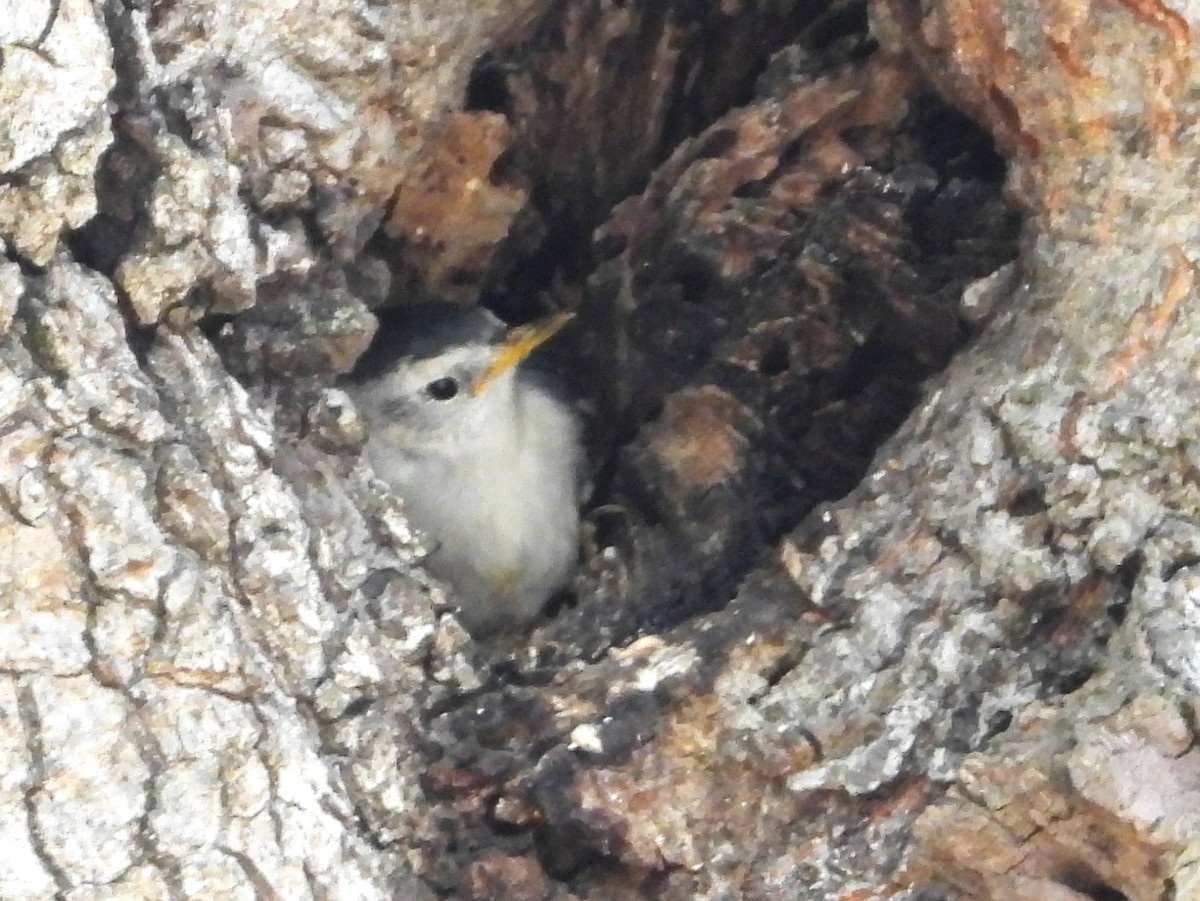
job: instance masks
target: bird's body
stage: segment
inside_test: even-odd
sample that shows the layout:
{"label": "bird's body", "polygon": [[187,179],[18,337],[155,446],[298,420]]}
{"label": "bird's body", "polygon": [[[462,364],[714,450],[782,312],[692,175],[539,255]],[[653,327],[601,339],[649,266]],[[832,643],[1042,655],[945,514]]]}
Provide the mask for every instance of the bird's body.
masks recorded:
{"label": "bird's body", "polygon": [[463,624],[476,635],[524,622],[536,616],[549,596],[568,582],[576,564],[579,530],[579,493],[583,464],[578,420],[570,406],[535,375],[522,369],[519,361],[549,334],[531,339],[505,335],[499,322],[482,311],[456,311],[451,315],[486,316],[490,321],[465,321],[460,331],[416,324],[412,348],[391,362],[375,366],[349,388],[370,427],[366,451],[376,473],[403,499],[409,521],[427,536],[431,551],[426,566],[452,587]]}

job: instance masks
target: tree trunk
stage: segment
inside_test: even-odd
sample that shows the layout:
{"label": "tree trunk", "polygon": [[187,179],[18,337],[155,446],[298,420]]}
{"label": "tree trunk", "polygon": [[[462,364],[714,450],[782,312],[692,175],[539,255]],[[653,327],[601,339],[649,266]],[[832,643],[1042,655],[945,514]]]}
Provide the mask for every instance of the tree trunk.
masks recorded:
{"label": "tree trunk", "polygon": [[[1195,81],[1191,35],[1200,11],[1176,0],[992,5],[978,0],[723,3],[531,0],[515,3],[138,3],[26,2],[0,25],[0,708],[0,899],[75,898],[933,899],[1200,898],[1199,613],[1200,520]],[[477,644],[453,620],[452,597],[425,576],[401,507],[360,460],[363,425],[334,383],[371,340],[377,308],[434,294],[524,317],[549,302],[581,312],[567,373],[594,409],[597,492],[575,592],[530,632]]]}

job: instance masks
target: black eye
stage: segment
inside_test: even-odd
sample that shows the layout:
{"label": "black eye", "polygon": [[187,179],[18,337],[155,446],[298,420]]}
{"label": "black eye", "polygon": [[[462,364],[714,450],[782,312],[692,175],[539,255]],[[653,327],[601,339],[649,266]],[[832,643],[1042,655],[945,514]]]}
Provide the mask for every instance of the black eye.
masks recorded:
{"label": "black eye", "polygon": [[458,394],[459,386],[457,380],[451,377],[441,377],[427,384],[426,389],[427,394],[432,398],[439,401],[444,401],[452,399]]}

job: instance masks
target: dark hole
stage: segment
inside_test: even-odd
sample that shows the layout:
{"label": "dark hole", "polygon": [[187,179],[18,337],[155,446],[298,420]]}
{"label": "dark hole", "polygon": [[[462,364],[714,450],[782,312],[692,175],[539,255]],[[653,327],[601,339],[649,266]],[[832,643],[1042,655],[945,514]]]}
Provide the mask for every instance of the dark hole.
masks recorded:
{"label": "dark hole", "polygon": [[1124,623],[1128,610],[1130,600],[1137,580],[1144,565],[1144,558],[1141,552],[1135,552],[1117,568],[1117,583],[1120,589],[1114,592],[1111,600],[1106,609],[1108,615],[1115,624],[1119,626]]}
{"label": "dark hole", "polygon": [[592,540],[599,547],[629,547],[632,543],[632,535],[629,511],[620,507],[608,506],[595,509],[588,518],[593,531]]}
{"label": "dark hole", "polygon": [[374,704],[374,699],[367,697],[360,697],[352,701],[345,709],[342,714],[342,718],[346,719],[354,717],[366,712]]}
{"label": "dark hole", "polygon": [[553,619],[568,610],[575,608],[578,604],[578,599],[571,591],[566,590],[555,593],[547,602],[543,614],[546,619]]}
{"label": "dark hole", "polygon": [[79,261],[101,273],[111,275],[122,257],[132,244],[134,230],[129,224],[101,212],[80,228],[67,234],[67,243],[72,253]]}
{"label": "dark hole", "polygon": [[1035,515],[1043,512],[1047,509],[1043,492],[1040,486],[1033,485],[1022,488],[1013,499],[1009,505],[1009,514],[1014,517],[1026,517]]}
{"label": "dark hole", "polygon": [[1119,626],[1123,624],[1126,618],[1128,610],[1128,599],[1127,597],[1110,604],[1106,608],[1106,613],[1115,625]]}
{"label": "dark hole", "polygon": [[[849,4],[827,4],[825,10],[820,13],[815,22],[811,22],[802,19],[798,24],[809,31],[807,42],[812,47],[827,47],[842,39],[854,38],[855,51],[851,58],[858,59],[865,57],[875,46],[874,41],[861,39],[869,32],[866,4],[851,3]],[[801,13],[803,6],[796,12]]]}
{"label": "dark hole", "polygon": [[990,738],[1004,732],[1010,727],[1013,717],[1011,711],[1007,710],[1001,710],[993,713],[989,718],[987,725],[986,737]]}
{"label": "dark hole", "polygon": [[494,184],[503,184],[520,181],[521,171],[517,156],[510,148],[499,154],[493,164],[488,176],[489,181]]}
{"label": "dark hole", "polygon": [[511,97],[507,83],[507,77],[504,67],[490,55],[484,55],[476,64],[469,77],[465,97],[465,109],[503,113],[507,113],[511,101]]}
{"label": "dark hole", "polygon": [[687,303],[702,304],[705,300],[712,283],[712,278],[706,269],[699,265],[688,265],[677,272],[674,280],[680,287],[682,299]]}
{"label": "dark hole", "polygon": [[593,847],[591,839],[582,835],[580,828],[569,826],[554,828],[544,826],[536,827],[534,831],[534,850],[546,873],[553,878],[565,882],[588,869],[598,870],[606,864],[603,855]]}
{"label": "dark hole", "polygon": [[790,366],[790,352],[787,342],[777,336],[770,339],[760,358],[758,367],[760,373],[769,379],[787,372]]}
{"label": "dark hole", "polygon": [[1193,554],[1183,554],[1173,561],[1164,570],[1163,581],[1169,581],[1177,576],[1181,571],[1195,567],[1200,566],[1200,556]]}
{"label": "dark hole", "polygon": [[1128,901],[1128,896],[1123,892],[1109,885],[1091,871],[1079,866],[1058,874],[1058,881],[1065,887],[1097,901]]}
{"label": "dark hole", "polygon": [[717,158],[723,156],[737,144],[737,133],[732,129],[723,128],[715,130],[699,139],[695,152],[695,159]]}
{"label": "dark hole", "polygon": [[508,822],[498,818],[495,812],[496,805],[492,804],[487,813],[487,822],[488,826],[497,836],[504,837],[511,837],[523,835],[528,832],[528,827]]}
{"label": "dark hole", "polygon": [[377,600],[384,592],[393,579],[397,578],[398,572],[392,569],[382,569],[371,572],[361,584],[360,589],[363,595],[370,600]]}
{"label": "dark hole", "polygon": [[1094,669],[1089,666],[1080,666],[1060,675],[1055,682],[1053,694],[1058,695],[1065,695],[1070,694],[1082,687],[1093,675]]}
{"label": "dark hole", "polygon": [[1129,556],[1118,568],[1117,573],[1120,583],[1126,593],[1132,593],[1145,561],[1141,551],[1137,551]]}
{"label": "dark hole", "polygon": [[735,198],[742,199],[760,199],[764,198],[769,194],[770,186],[766,180],[760,179],[756,179],[744,183],[735,188],[731,195]]}

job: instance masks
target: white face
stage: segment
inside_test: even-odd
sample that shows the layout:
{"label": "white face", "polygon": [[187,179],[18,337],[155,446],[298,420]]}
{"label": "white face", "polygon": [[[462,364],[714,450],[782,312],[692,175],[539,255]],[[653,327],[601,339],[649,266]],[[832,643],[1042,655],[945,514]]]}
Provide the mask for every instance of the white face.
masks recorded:
{"label": "white face", "polygon": [[452,455],[462,442],[476,442],[491,430],[502,427],[512,414],[514,368],[489,381],[477,395],[473,389],[499,352],[496,346],[470,345],[450,349],[436,357],[421,359],[402,359],[378,378],[351,388],[351,393],[373,434],[386,431],[389,444],[394,442],[402,453],[417,455],[441,454]]}

